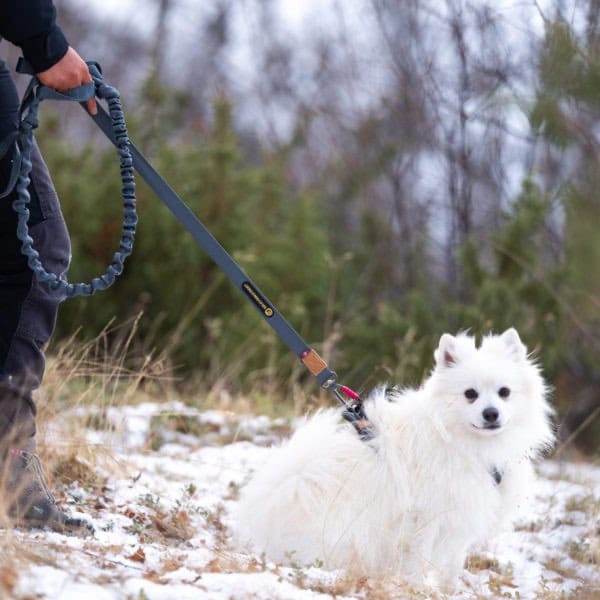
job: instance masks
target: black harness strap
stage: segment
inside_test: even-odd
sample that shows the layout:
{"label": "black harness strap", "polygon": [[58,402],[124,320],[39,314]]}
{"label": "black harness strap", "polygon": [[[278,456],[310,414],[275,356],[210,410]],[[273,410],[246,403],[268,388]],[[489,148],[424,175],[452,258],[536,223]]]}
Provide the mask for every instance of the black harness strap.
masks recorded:
{"label": "black harness strap", "polygon": [[496,485],[500,485],[502,481],[503,477],[503,472],[498,469],[497,467],[493,467],[490,471],[490,473]]}

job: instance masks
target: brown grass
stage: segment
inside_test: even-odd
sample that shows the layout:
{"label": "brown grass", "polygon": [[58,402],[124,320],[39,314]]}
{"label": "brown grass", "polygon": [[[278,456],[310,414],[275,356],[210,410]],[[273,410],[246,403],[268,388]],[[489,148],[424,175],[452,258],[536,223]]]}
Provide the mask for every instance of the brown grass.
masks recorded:
{"label": "brown grass", "polygon": [[[77,484],[90,492],[90,504],[83,508],[91,513],[104,508],[104,491],[112,478],[132,478],[127,466],[120,463],[110,442],[90,445],[86,431],[104,434],[107,440],[119,440],[123,432],[110,418],[110,408],[185,398],[190,406],[203,409],[214,408],[224,411],[261,413],[276,416],[302,413],[308,407],[331,401],[298,389],[294,393],[294,411],[261,392],[246,397],[229,394],[226,377],[212,382],[212,387],[187,391],[177,385],[164,356],[143,355],[132,361],[138,366],[131,368],[124,358],[130,352],[136,325],[135,319],[126,330],[116,332],[121,341],[108,353],[108,337],[114,337],[115,330],[108,329],[92,343],[80,344],[73,340],[61,345],[49,359],[44,387],[37,395],[39,414],[39,449],[51,487],[57,489],[59,500],[66,486]],[[92,540],[80,551],[30,538],[9,529],[0,531],[2,558],[0,569],[0,598],[13,596],[21,572],[33,565],[61,566],[72,557],[90,560],[104,568],[103,578],[106,583],[118,582],[123,568],[138,570],[144,578],[167,585],[169,574],[186,565],[187,544],[195,534],[194,522],[197,512],[194,488],[187,487],[173,509],[165,509],[159,500],[151,496],[141,500],[134,507],[121,509],[131,524],[129,528],[137,544],[124,558],[129,563],[107,559],[105,555],[123,553],[120,547],[103,547]],[[204,527],[215,539],[214,557],[205,567],[196,569],[199,580],[203,572],[238,573],[270,572],[285,578],[297,587],[335,597],[343,595],[379,600],[391,598],[444,598],[440,595],[417,591],[396,580],[341,577],[325,581],[309,576],[307,567],[287,568],[233,552],[229,546],[224,504],[200,513]],[[195,415],[165,414],[153,418],[147,443],[148,453],[161,447],[166,434],[177,433],[225,444],[242,438],[234,431],[224,436],[217,426],[202,422]],[[591,495],[573,497],[567,504],[567,511],[582,511],[590,516],[591,525],[585,543],[571,543],[564,555],[585,565],[597,566],[600,558],[599,502]],[[485,589],[470,593],[469,598],[486,598],[489,594],[519,596],[511,572],[494,558],[481,554],[469,556],[466,567],[470,573],[489,573]],[[156,570],[147,568],[144,544],[159,543],[166,551]],[[557,559],[545,565],[559,577],[574,577],[574,572]],[[600,589],[582,585],[575,597],[582,600],[600,598]],[[551,600],[565,597],[541,585],[539,598]],[[521,527],[523,532],[540,532],[546,525],[541,521]],[[223,502],[236,498],[239,490],[234,484],[227,492]],[[285,436],[290,432],[284,424],[274,435]],[[192,581],[201,594],[201,584]]]}

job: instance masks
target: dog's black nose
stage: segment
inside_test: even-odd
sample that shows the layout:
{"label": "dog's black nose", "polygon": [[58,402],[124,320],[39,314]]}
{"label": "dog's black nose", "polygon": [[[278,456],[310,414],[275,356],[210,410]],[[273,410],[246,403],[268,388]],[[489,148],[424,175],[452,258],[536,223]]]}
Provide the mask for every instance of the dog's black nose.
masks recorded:
{"label": "dog's black nose", "polygon": [[499,416],[499,412],[497,408],[493,407],[489,407],[484,409],[482,413],[484,419],[486,423],[492,424],[497,422]]}

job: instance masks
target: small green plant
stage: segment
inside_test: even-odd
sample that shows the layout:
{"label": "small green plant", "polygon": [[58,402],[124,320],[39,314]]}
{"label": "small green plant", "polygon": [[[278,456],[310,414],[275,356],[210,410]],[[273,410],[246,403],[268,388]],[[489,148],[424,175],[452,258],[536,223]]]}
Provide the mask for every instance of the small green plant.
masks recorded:
{"label": "small green plant", "polygon": [[141,521],[135,521],[133,524],[125,528],[127,532],[147,540],[149,539],[149,535],[151,532],[151,525],[149,522]]}
{"label": "small green plant", "polygon": [[152,509],[157,509],[160,505],[160,501],[159,497],[154,495],[150,493],[147,493],[139,496],[139,501],[142,505]]}

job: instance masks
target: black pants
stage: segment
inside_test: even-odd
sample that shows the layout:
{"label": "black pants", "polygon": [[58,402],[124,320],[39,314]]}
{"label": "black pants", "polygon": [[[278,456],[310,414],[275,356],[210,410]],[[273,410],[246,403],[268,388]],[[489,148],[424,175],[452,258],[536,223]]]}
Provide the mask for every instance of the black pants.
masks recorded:
{"label": "black pants", "polygon": [[[33,275],[20,251],[20,243],[16,236],[16,216],[11,205],[14,198],[13,194],[0,200],[0,377],[13,376],[30,389],[40,386],[45,367],[44,347],[53,333],[59,303],[63,298],[44,284],[39,283]],[[32,154],[31,184],[29,189],[31,197],[29,227],[34,246],[47,270],[61,276],[66,272],[70,261],[70,241],[57,196],[45,164],[36,145]],[[18,124],[19,99],[12,77],[4,62],[0,60],[0,140],[15,130]],[[6,156],[0,162],[0,190],[5,190],[12,157]]]}

